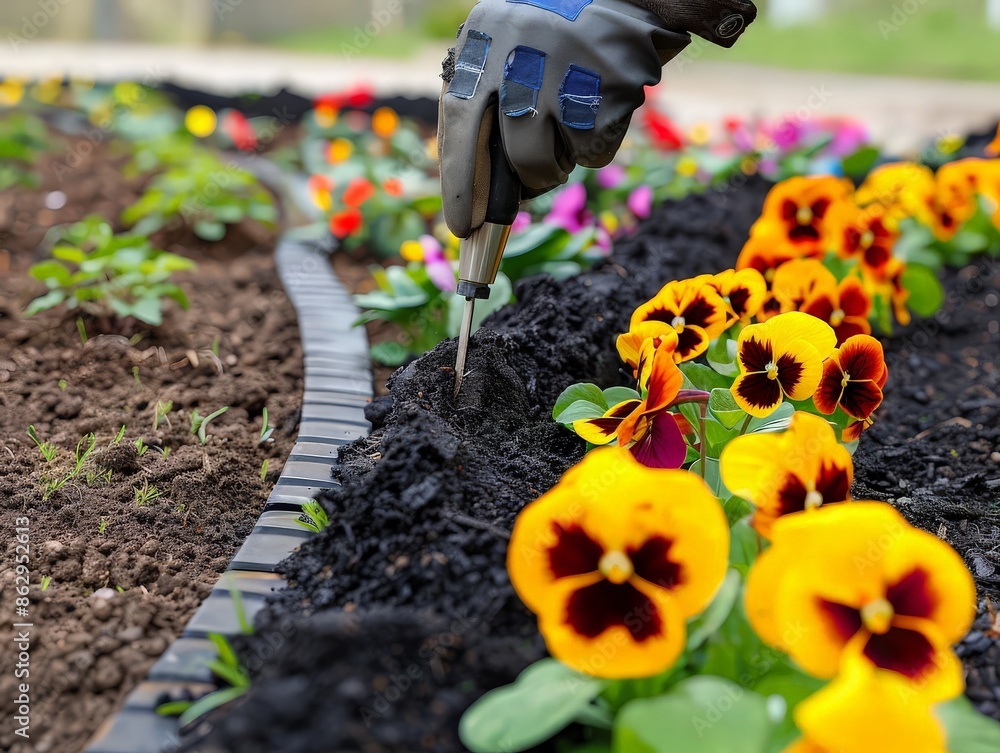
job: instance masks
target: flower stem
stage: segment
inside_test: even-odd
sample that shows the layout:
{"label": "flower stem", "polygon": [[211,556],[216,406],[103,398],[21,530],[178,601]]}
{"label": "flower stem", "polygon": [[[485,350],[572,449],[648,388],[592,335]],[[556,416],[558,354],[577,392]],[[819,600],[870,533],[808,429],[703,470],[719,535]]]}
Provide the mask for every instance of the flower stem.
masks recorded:
{"label": "flower stem", "polygon": [[739,435],[743,435],[746,433],[753,418],[754,417],[748,414],[740,430]]}
{"label": "flower stem", "polygon": [[706,425],[707,413],[707,402],[699,402],[700,418],[699,430],[700,432],[700,451],[701,473],[703,480],[707,480],[707,429]]}

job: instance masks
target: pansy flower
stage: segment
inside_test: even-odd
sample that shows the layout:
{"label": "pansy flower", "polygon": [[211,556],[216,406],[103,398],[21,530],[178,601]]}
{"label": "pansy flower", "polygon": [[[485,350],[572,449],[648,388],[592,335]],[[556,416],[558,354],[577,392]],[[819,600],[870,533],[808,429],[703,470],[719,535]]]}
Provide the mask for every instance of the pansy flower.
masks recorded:
{"label": "pansy flower", "polygon": [[937,190],[937,205],[939,214],[938,237],[942,240],[949,240],[968,221],[974,216],[978,208],[978,195],[983,192],[984,179],[988,172],[989,161],[973,158],[969,158],[946,164],[939,168],[936,174]]}
{"label": "pansy flower", "polygon": [[451,261],[446,258],[442,244],[434,237],[425,233],[417,240],[408,240],[401,245],[400,254],[406,261],[422,261],[429,278],[438,289],[444,292],[455,292],[457,286],[454,268]]}
{"label": "pansy flower", "polygon": [[898,162],[880,166],[872,171],[855,193],[855,200],[860,207],[876,205],[883,207],[890,216],[898,220],[911,216],[929,227],[933,227],[936,220],[935,204],[936,196],[936,185],[934,173],[926,166],[911,162]]}
{"label": "pansy flower", "polygon": [[963,686],[962,666],[949,647],[964,637],[976,613],[976,595],[972,578],[960,556],[939,538],[910,526],[892,506],[876,502],[858,502],[821,508],[812,514],[787,516],[777,521],[772,529],[772,546],[759,557],[748,575],[745,604],[750,623],[763,641],[788,653],[805,671],[821,679],[835,676],[848,660],[858,659],[878,669],[893,672],[908,681],[909,690],[938,702],[959,695]]}
{"label": "pansy flower", "polygon": [[711,275],[702,275],[695,278],[670,282],[652,299],[638,308],[633,314],[630,325],[632,331],[644,322],[656,322],[668,325],[679,337],[674,359],[680,362],[692,359],[705,352],[711,342],[725,331],[728,319],[726,303],[710,283]]}
{"label": "pansy flower", "polygon": [[592,226],[594,221],[593,214],[587,207],[587,191],[583,183],[575,182],[566,186],[558,192],[553,200],[551,212],[544,218],[544,222],[556,225],[571,233],[575,233],[588,228]]}
{"label": "pansy flower", "polygon": [[[618,446],[630,448],[634,456],[644,465],[655,468],[680,468],[685,459],[687,446],[675,416],[667,410],[677,397],[683,384],[683,375],[675,363],[669,349],[655,347],[654,340],[650,339],[645,342],[639,361],[640,389],[647,394],[643,399],[626,400],[610,408],[602,417],[577,420],[573,425],[573,430],[590,444],[605,445],[617,440]],[[642,384],[641,375],[649,373],[648,382]],[[652,364],[648,370],[643,363],[648,361]]]}
{"label": "pansy flower", "polygon": [[846,277],[834,288],[823,288],[817,291],[801,305],[800,310],[829,323],[836,335],[838,345],[845,343],[849,338],[859,334],[870,334],[872,330],[869,318],[872,306],[870,298],[862,282],[857,277]]}
{"label": "pansy flower", "polygon": [[370,199],[374,197],[376,190],[374,185],[370,181],[363,177],[356,177],[350,181],[343,194],[343,202],[349,207],[359,208]]}
{"label": "pansy flower", "polygon": [[568,471],[553,489],[526,507],[516,519],[506,559],[512,584],[521,599],[538,617],[540,630],[552,655],[576,671],[609,678],[636,678],[657,675],[673,665],[683,650],[686,639],[685,620],[701,612],[717,593],[727,570],[729,530],[722,508],[701,479],[685,471],[650,469],[637,462],[628,451],[608,448],[590,452],[581,463]]}
{"label": "pansy flower", "polygon": [[754,269],[749,268],[741,270],[726,270],[714,276],[709,283],[719,294],[725,302],[729,319],[727,323],[729,325],[739,322],[746,324],[761,311],[768,298],[767,284],[762,274]]}
{"label": "pansy flower", "polygon": [[327,160],[332,164],[336,165],[347,161],[352,155],[354,151],[354,146],[352,142],[345,138],[339,137],[332,140],[327,147]]}
{"label": "pansy flower", "polygon": [[794,257],[823,257],[830,244],[829,216],[832,208],[847,198],[852,188],[848,180],[828,177],[796,177],[777,184],[770,192],[765,200],[761,216],[751,229],[751,238],[758,235],[776,244]]}
{"label": "pansy flower", "polygon": [[628,197],[626,203],[630,211],[639,219],[645,219],[651,214],[654,196],[653,189],[647,185],[640,185],[631,192]]}
{"label": "pansy flower", "polygon": [[307,186],[310,198],[314,205],[323,211],[328,212],[332,207],[332,192],[334,188],[334,182],[328,176],[320,174],[314,174],[308,179]]}
{"label": "pansy flower", "polygon": [[399,117],[395,111],[388,107],[380,107],[372,114],[371,123],[372,131],[378,136],[383,139],[389,139],[396,133],[399,128],[400,122]]}
{"label": "pansy flower", "polygon": [[357,207],[349,207],[332,215],[330,221],[330,228],[333,235],[339,239],[343,239],[355,234],[361,230],[364,224],[364,218],[362,212]]}
{"label": "pansy flower", "polygon": [[893,258],[893,249],[900,236],[897,219],[889,214],[886,208],[876,203],[864,208],[844,203],[835,209],[832,223],[836,228],[836,249],[839,256],[846,259],[856,259],[862,267],[876,271],[884,269]]}
{"label": "pansy flower", "polygon": [[752,525],[764,538],[770,538],[774,521],[786,515],[818,509],[824,505],[849,501],[853,475],[853,465],[850,454],[837,440],[834,430],[825,419],[799,410],[793,416],[788,430],[780,434],[766,433],[739,436],[726,445],[720,460],[722,478],[728,490],[754,504]]}
{"label": "pansy flower", "polygon": [[870,417],[883,401],[882,389],[888,379],[888,372],[881,343],[869,335],[855,335],[833,352],[823,367],[822,375],[814,395],[814,401],[820,412],[829,415],[834,413],[838,407],[854,419],[870,423]]}
{"label": "pansy flower", "polygon": [[824,266],[822,262],[816,259],[796,259],[782,264],[776,271],[772,284],[772,295],[781,312],[799,311],[804,303],[818,293],[836,289],[837,282],[832,272]]}
{"label": "pansy flower", "polygon": [[649,377],[649,371],[652,367],[653,359],[646,358],[642,363],[643,374],[640,370],[640,358],[648,341],[652,341],[652,347],[656,350],[663,349],[673,354],[676,350],[679,341],[676,332],[668,325],[662,322],[654,321],[640,322],[628,332],[619,336],[616,343],[619,354],[622,360],[631,367],[632,374],[639,384],[647,384]]}
{"label": "pansy flower", "polygon": [[836,335],[828,324],[802,312],[789,312],[774,317],[761,324],[750,325],[741,331],[737,345],[737,360],[740,372],[730,390],[738,405],[753,417],[764,417],[771,414],[787,398],[793,400],[806,400],[814,393],[823,373],[823,361],[833,350],[836,344]]}
{"label": "pansy flower", "polygon": [[783,753],[872,753],[947,753],[944,729],[933,713],[933,705],[927,698],[911,692],[907,681],[896,673],[877,670],[855,660],[828,685],[796,706],[794,713],[795,723],[804,736],[786,749]]}

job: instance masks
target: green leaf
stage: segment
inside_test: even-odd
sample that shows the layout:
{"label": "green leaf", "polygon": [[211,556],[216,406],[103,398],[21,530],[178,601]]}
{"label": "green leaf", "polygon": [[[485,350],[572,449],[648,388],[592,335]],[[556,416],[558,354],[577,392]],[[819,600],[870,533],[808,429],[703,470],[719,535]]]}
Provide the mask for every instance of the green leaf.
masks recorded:
{"label": "green leaf", "polygon": [[687,651],[693,651],[700,647],[704,642],[718,630],[727,619],[741,592],[742,580],[739,572],[731,568],[727,573],[722,585],[710,605],[697,617],[688,623],[687,634]]}
{"label": "green leaf", "polygon": [[182,728],[220,707],[240,697],[249,689],[245,686],[235,686],[214,692],[193,703],[179,718],[178,723]]}
{"label": "green leaf", "polygon": [[[739,368],[736,362],[736,355],[737,341],[728,337],[724,334],[711,343],[705,355],[711,367],[720,374],[729,377],[736,377],[739,373]],[[716,386],[729,386],[725,384]]]}
{"label": "green leaf", "polygon": [[790,424],[792,416],[795,412],[795,408],[793,404],[785,400],[778,408],[769,415],[765,417],[752,419],[747,433],[772,433],[785,431]]}
{"label": "green leaf", "polygon": [[680,364],[679,367],[689,383],[691,388],[711,393],[714,389],[728,389],[731,385],[733,380],[710,367],[700,363],[691,361]]}
{"label": "green leaf", "polygon": [[848,176],[857,180],[862,180],[875,165],[881,156],[880,150],[874,147],[868,146],[864,146],[853,154],[845,158],[842,162],[843,172]]}
{"label": "green leaf", "polygon": [[604,390],[603,395],[605,399],[605,404],[608,409],[620,403],[630,400],[638,400],[642,398],[636,390],[626,387],[613,387]]}
{"label": "green leaf", "polygon": [[709,408],[719,423],[727,429],[734,429],[745,421],[747,414],[740,408],[732,394],[729,388],[717,388],[712,390],[709,401]]}
{"label": "green leaf", "polygon": [[939,310],[944,301],[944,291],[935,272],[929,268],[919,264],[907,264],[902,276],[902,285],[910,294],[907,304],[917,315],[925,318],[933,315]]}
{"label": "green leaf", "polygon": [[706,470],[704,475],[701,470],[701,460],[700,458],[691,465],[690,472],[703,477],[706,483],[712,491],[715,496],[722,499],[728,498],[731,494],[721,479],[719,460],[716,458],[708,457],[706,460]]}
{"label": "green leaf", "polygon": [[558,417],[557,422],[566,426],[571,426],[573,422],[579,420],[602,417],[607,410],[586,400],[580,400],[573,403],[562,411]]}
{"label": "green leaf", "polygon": [[36,279],[44,283],[50,287],[65,286],[69,285],[72,277],[70,270],[58,261],[48,260],[36,264],[31,267],[29,271],[30,275]]}
{"label": "green leaf", "polygon": [[60,290],[53,290],[46,294],[35,299],[29,303],[24,312],[24,316],[32,316],[40,312],[54,307],[59,305],[65,301],[66,297],[65,293]]}
{"label": "green leaf", "polygon": [[573,384],[561,393],[554,406],[552,416],[558,423],[560,414],[573,404],[579,401],[583,401],[591,403],[605,410],[609,407],[605,397],[605,393],[596,385],[588,383]]}
{"label": "green leaf", "polygon": [[616,718],[612,747],[614,753],[763,753],[773,725],[768,717],[765,698],[723,678],[710,676],[695,676],[680,682],[667,693],[654,698],[633,700],[625,705]]}
{"label": "green leaf", "polygon": [[162,303],[158,297],[145,297],[136,301],[131,308],[131,315],[140,320],[152,326],[158,326],[162,324]]}
{"label": "green leaf", "polygon": [[730,552],[729,559],[730,565],[745,575],[757,557],[761,546],[760,537],[750,524],[747,517],[732,525],[730,535]]}
{"label": "green leaf", "polygon": [[409,349],[397,342],[383,342],[371,346],[370,351],[372,360],[383,365],[393,367],[397,367],[406,362],[410,355]]}
{"label": "green leaf", "polygon": [[223,222],[219,222],[207,220],[199,220],[194,223],[193,230],[196,236],[203,240],[210,242],[217,242],[223,239],[226,234],[226,226]]}
{"label": "green leaf", "polygon": [[562,730],[587,709],[608,685],[608,681],[579,674],[554,659],[543,659],[527,668],[513,684],[489,692],[469,708],[460,720],[459,731],[461,741],[474,753],[513,753],[526,750],[549,739]]}
{"label": "green leaf", "polygon": [[949,753],[996,753],[1000,748],[1000,723],[979,713],[965,696],[937,706],[934,713],[945,727]]}

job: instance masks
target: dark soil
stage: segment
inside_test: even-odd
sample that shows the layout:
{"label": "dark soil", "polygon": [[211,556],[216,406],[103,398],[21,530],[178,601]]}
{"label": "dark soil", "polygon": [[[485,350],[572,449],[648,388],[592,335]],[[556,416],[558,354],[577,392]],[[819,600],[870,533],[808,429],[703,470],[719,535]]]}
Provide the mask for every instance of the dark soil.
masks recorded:
{"label": "dark soil", "polygon": [[[548,414],[557,395],[570,383],[590,380],[607,386],[624,380],[612,343],[634,308],[668,280],[731,267],[769,187],[756,180],[746,186],[665,205],[631,238],[618,243],[611,264],[560,284],[543,278],[525,281],[516,290],[519,303],[497,313],[474,339],[465,385],[457,402],[451,397],[455,343],[447,342],[393,376],[389,395],[369,407],[374,431],[343,454],[342,488],[323,499],[334,523],[283,564],[292,587],[277,595],[259,619],[260,636],[244,648],[252,667],[259,665],[269,631],[296,628],[301,634],[257,673],[247,701],[188,746],[201,751],[459,751],[456,724],[467,705],[485,691],[512,679],[544,650],[533,619],[513,593],[505,571],[506,540],[518,510],[546,490],[582,455],[582,443],[552,424]],[[997,714],[999,645],[989,634],[985,596],[1000,596],[1000,507],[996,479],[1000,477],[998,371],[997,268],[985,265],[948,275],[949,303],[935,322],[916,325],[887,344],[890,373],[889,397],[858,452],[856,496],[892,500],[915,523],[947,539],[967,558],[983,598],[977,628],[959,649],[969,671],[969,694],[985,713]]]}
{"label": "dark soil", "polygon": [[[60,151],[42,164],[43,188],[36,192],[12,190],[0,194],[0,523],[5,552],[0,568],[0,643],[9,645],[14,604],[14,519],[30,519],[33,722],[30,744],[19,742],[9,724],[0,733],[0,750],[77,752],[180,632],[250,531],[296,435],[302,380],[301,350],[294,310],[279,287],[272,259],[273,237],[257,228],[238,228],[221,243],[207,247],[182,230],[157,237],[160,246],[195,259],[199,269],[179,278],[192,303],[186,312],[170,304],[164,324],[154,329],[132,320],[120,322],[84,317],[89,339],[83,346],[74,319],[54,310],[26,320],[19,315],[26,303],[45,289],[27,275],[27,268],[45,254],[37,248],[47,228],[95,213],[111,219],[136,198],[140,184],[123,180],[121,162],[108,147],[67,140],[66,151],[90,156],[60,182],[51,167],[66,156]],[[44,481],[68,473],[78,441],[93,431],[97,448],[80,475],[43,501]],[[205,415],[223,406],[230,409],[209,426],[210,441],[203,447],[189,431],[191,410]],[[13,651],[0,651],[0,700],[6,707],[14,696]],[[32,423],[41,439],[58,446],[57,458],[48,465],[25,432]],[[266,404],[275,430],[273,444],[258,446],[262,409]],[[59,210],[45,209],[44,196],[55,189],[66,192],[69,201]],[[157,402],[173,401],[169,422],[153,428]],[[161,495],[139,507],[135,490],[152,487]],[[258,478],[263,459],[270,459],[266,484]],[[134,443],[139,437],[149,448],[141,457]],[[127,427],[123,441],[112,444],[122,424]],[[44,592],[38,586],[41,577],[51,578]],[[110,481],[95,477],[111,470]]]}

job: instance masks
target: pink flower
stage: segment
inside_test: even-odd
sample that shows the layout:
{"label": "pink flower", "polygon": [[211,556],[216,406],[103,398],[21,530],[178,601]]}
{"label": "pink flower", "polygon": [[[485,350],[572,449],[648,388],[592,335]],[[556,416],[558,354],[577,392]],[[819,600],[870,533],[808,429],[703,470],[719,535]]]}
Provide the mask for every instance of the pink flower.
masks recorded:
{"label": "pink flower", "polygon": [[600,187],[604,189],[609,190],[616,188],[626,180],[626,169],[620,165],[611,164],[597,172],[597,182]]}
{"label": "pink flower", "polygon": [[586,208],[587,195],[585,186],[581,183],[572,183],[559,192],[554,199],[551,212],[544,218],[545,222],[557,225],[572,233],[593,225],[593,214]]}
{"label": "pink flower", "polygon": [[832,155],[838,157],[846,157],[855,153],[862,147],[869,142],[869,135],[866,127],[861,123],[854,121],[847,121],[839,125],[836,130],[832,141],[826,150]]}
{"label": "pink flower", "polygon": [[511,229],[512,234],[517,234],[522,232],[528,228],[531,224],[531,215],[527,212],[522,211],[517,213]]}
{"label": "pink flower", "polygon": [[435,237],[428,235],[423,235],[418,240],[424,252],[424,262],[428,276],[437,288],[445,292],[455,292],[457,287],[455,273],[453,265],[445,256],[443,248]]}
{"label": "pink flower", "polygon": [[653,195],[653,189],[647,185],[642,185],[633,190],[627,200],[627,205],[631,212],[639,219],[646,219],[650,214],[652,209]]}
{"label": "pink flower", "polygon": [[777,123],[777,124],[770,129],[769,135],[774,142],[777,148],[783,151],[791,150],[800,144],[803,134],[803,125],[801,121],[794,117],[789,117]]}

